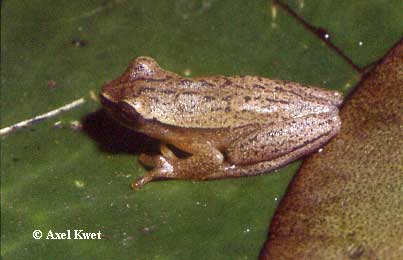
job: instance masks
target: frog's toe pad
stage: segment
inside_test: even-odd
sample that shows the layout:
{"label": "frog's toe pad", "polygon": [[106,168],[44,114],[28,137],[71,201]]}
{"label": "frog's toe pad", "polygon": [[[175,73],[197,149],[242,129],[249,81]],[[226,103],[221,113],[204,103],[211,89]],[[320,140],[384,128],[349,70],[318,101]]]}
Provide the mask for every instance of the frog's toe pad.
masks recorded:
{"label": "frog's toe pad", "polygon": [[134,190],[140,190],[144,185],[152,180],[152,178],[147,178],[147,176],[144,176],[139,178],[131,184],[131,188]]}

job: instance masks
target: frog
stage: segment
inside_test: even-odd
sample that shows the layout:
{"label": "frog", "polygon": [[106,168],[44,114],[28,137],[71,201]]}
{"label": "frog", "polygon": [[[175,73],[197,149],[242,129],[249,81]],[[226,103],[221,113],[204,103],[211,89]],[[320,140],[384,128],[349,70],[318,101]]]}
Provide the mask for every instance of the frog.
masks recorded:
{"label": "frog", "polygon": [[[340,131],[341,123],[339,116],[339,109],[344,97],[339,91],[329,90],[294,82],[254,76],[233,76],[215,75],[190,78],[164,69],[151,57],[141,56],[131,61],[124,73],[117,78],[103,85],[100,95],[102,105],[112,119],[128,128],[158,140],[160,153],[155,155],[140,154],[139,162],[150,169],[146,174],[134,180],[131,186],[136,191],[155,179],[177,179],[197,181],[256,175],[274,171],[290,163],[316,151],[324,145]],[[178,150],[186,155],[179,155]]]}

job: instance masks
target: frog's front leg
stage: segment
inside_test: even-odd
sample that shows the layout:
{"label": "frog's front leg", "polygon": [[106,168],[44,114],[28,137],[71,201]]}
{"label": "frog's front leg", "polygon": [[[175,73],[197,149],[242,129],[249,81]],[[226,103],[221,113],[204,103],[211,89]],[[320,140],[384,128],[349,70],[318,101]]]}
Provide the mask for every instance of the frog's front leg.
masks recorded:
{"label": "frog's front leg", "polygon": [[162,155],[150,156],[142,154],[139,159],[141,163],[152,168],[148,173],[132,183],[132,189],[140,189],[145,184],[155,179],[162,178],[187,179],[202,180],[210,173],[213,172],[222,171],[224,158],[222,153],[208,142],[205,143],[192,143],[186,144],[186,152],[192,153],[190,157],[184,159],[176,157],[174,153],[165,145],[163,143],[160,148]]}

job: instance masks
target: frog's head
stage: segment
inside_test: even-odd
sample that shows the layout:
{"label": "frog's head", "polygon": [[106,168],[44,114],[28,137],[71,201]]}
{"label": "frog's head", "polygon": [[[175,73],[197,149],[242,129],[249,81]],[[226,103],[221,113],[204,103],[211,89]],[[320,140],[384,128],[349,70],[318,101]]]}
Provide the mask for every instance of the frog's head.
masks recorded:
{"label": "frog's head", "polygon": [[165,74],[156,61],[149,57],[142,56],[135,59],[131,62],[125,72],[117,78],[105,84],[102,89],[100,96],[103,107],[116,118],[120,117],[122,114],[122,110],[131,108],[124,101],[132,96],[139,84],[136,84],[136,81],[141,81],[143,82],[148,80],[157,79],[164,76]]}
{"label": "frog's head", "polygon": [[154,59],[147,57],[142,56],[135,59],[131,62],[126,70],[122,75],[115,79],[109,82],[104,85],[101,91],[101,100],[106,99],[111,102],[116,103],[126,98],[128,94],[132,94],[131,93],[135,84],[133,83],[137,80],[145,80],[149,78],[153,78],[157,77],[157,74],[161,74],[162,70]]}

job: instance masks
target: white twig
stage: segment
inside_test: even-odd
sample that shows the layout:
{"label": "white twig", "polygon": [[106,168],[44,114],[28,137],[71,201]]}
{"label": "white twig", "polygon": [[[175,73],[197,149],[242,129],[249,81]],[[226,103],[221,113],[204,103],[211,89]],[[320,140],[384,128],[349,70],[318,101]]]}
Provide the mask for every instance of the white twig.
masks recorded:
{"label": "white twig", "polygon": [[79,106],[85,102],[84,98],[81,98],[54,110],[48,112],[44,114],[36,116],[33,118],[26,120],[20,122],[10,126],[0,129],[0,136],[2,136],[13,131],[23,128],[43,120],[49,118],[53,117],[59,114],[72,109],[78,106]]}

